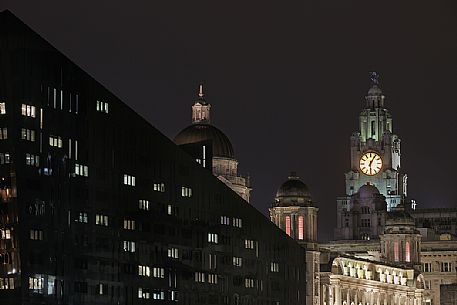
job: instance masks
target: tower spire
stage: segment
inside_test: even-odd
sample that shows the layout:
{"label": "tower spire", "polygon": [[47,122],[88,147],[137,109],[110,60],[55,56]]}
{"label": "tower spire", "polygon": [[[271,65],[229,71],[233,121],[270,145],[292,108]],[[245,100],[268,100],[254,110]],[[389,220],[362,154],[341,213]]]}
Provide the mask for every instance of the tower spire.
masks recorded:
{"label": "tower spire", "polygon": [[199,91],[198,96],[200,99],[203,98],[204,95],[203,90],[203,84],[200,83],[199,87]]}
{"label": "tower spire", "polygon": [[209,124],[210,122],[210,111],[211,105],[205,101],[204,96],[203,85],[201,82],[199,85],[198,93],[198,97],[197,99],[192,106],[192,122],[195,124]]}

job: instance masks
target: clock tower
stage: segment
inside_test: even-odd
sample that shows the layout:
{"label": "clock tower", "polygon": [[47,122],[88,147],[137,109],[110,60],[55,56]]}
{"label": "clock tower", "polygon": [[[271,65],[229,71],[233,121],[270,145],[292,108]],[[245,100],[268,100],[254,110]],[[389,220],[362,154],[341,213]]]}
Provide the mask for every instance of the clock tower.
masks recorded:
{"label": "clock tower", "polygon": [[[359,226],[360,224],[348,220],[347,214],[352,212],[354,197],[364,185],[374,186],[385,199],[387,212],[396,207],[407,194],[407,175],[401,172],[401,161],[400,138],[393,131],[393,122],[392,117],[385,105],[385,97],[379,85],[379,75],[375,72],[371,72],[371,87],[365,97],[365,105],[359,116],[359,130],[353,133],[350,139],[351,159],[350,170],[345,173],[345,196],[337,197],[337,221],[338,225],[335,237],[346,239],[359,239],[359,236],[342,236],[337,233],[342,228],[350,226]],[[373,222],[364,222],[365,226],[373,226],[378,227],[375,231],[379,232],[381,221],[377,221],[380,217],[373,216]],[[371,234],[365,235],[368,239]],[[363,202],[358,202],[363,206]]]}

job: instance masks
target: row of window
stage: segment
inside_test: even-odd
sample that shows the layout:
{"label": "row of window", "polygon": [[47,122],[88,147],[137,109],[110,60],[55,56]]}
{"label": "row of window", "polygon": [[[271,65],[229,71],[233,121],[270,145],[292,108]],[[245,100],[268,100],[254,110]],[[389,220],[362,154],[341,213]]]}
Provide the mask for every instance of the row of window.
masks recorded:
{"label": "row of window", "polygon": [[[141,299],[148,299],[161,300],[165,300],[165,296],[166,292],[162,290],[152,290],[152,293],[150,289],[140,287],[139,289],[138,287],[138,298]],[[178,292],[176,291],[171,291],[169,296],[171,301],[177,301]]]}
{"label": "row of window", "polygon": [[[95,216],[95,224],[98,225],[105,226],[109,226],[109,215],[97,214]],[[123,224],[123,228],[127,230],[135,230],[136,226],[136,224],[135,220],[129,219],[124,219]],[[86,212],[79,212],[76,219],[74,220],[77,222],[84,223],[88,223],[88,213]]]}
{"label": "row of window", "polygon": [[71,114],[73,112],[78,114],[79,106],[79,95],[71,92],[67,94],[62,90],[58,90],[57,88],[53,88],[48,86],[47,89],[47,105],[52,107],[56,109],[64,110],[64,102],[68,102],[68,110]]}
{"label": "row of window", "polygon": [[203,283],[207,282],[210,284],[217,284],[218,282],[218,275],[216,274],[206,274],[202,272],[195,272],[194,278],[195,282]]}
{"label": "row of window", "polygon": [[[440,265],[440,272],[453,272],[452,267],[452,263],[450,262],[441,262]],[[434,270],[434,269],[431,262],[425,262],[427,263],[423,263],[422,266],[423,272],[435,272],[438,270]]]}
{"label": "row of window", "polygon": [[[141,276],[149,277],[151,276],[157,278],[164,278],[164,268],[156,267],[150,268],[152,267],[142,265],[138,265],[138,275]],[[152,268],[152,273],[151,271]]]}
{"label": "row of window", "polygon": [[[299,217],[298,215],[298,238],[299,240],[303,240],[304,238],[304,217],[300,215]],[[285,216],[285,230],[287,235],[291,236],[291,218],[288,214],[287,216]]]}
{"label": "row of window", "polygon": [[88,177],[88,166],[75,163],[75,175],[86,177]]}
{"label": "row of window", "polygon": [[15,288],[14,283],[14,278],[1,278],[0,276],[0,290],[4,290],[13,289]]}
{"label": "row of window", "polygon": [[[242,219],[233,217],[232,222],[233,226],[240,228],[242,227]],[[220,224],[225,225],[230,225],[230,217],[226,216],[221,216],[220,219]]]}
{"label": "row of window", "polygon": [[[47,89],[47,98],[48,106],[51,106],[50,103],[52,103],[52,107],[56,109],[64,110],[64,100],[68,100],[68,110],[70,113],[73,112],[77,114],[79,109],[79,94],[69,93],[67,99],[63,90],[59,90],[56,88],[52,88],[48,86]],[[34,118],[36,117],[36,107],[32,105],[22,104],[21,107],[21,115]],[[96,103],[96,110],[100,112],[109,113],[109,103],[97,100]],[[6,105],[3,101],[0,105],[0,114],[6,114]]]}

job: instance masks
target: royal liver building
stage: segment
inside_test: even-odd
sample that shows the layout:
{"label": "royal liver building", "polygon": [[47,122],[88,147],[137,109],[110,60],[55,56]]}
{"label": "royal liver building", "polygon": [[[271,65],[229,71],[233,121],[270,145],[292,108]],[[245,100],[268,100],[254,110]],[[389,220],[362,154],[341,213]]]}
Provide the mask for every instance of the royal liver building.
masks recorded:
{"label": "royal liver building", "polygon": [[400,138],[393,131],[393,124],[392,117],[385,105],[385,98],[379,86],[379,78],[376,73],[372,73],[371,78],[372,84],[365,98],[365,106],[359,116],[359,131],[353,133],[351,137],[351,159],[350,170],[345,174],[346,194],[337,198],[337,228],[335,232],[335,239],[365,239],[376,238],[384,229],[384,213],[397,206],[406,195],[407,189],[407,176],[401,170],[401,161]]}

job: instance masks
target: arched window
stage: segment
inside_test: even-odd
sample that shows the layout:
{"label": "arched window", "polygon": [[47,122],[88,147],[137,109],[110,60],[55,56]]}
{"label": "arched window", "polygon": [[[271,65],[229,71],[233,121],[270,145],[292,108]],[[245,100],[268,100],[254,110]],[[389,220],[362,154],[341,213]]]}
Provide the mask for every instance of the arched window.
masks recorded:
{"label": "arched window", "polygon": [[304,238],[304,220],[303,216],[299,216],[298,221],[298,238],[299,240],[303,240]]}
{"label": "arched window", "polygon": [[397,262],[399,261],[399,246],[398,241],[394,241],[394,245],[393,249],[394,253],[394,261]]}
{"label": "arched window", "polygon": [[406,241],[405,248],[405,260],[406,262],[410,262],[411,260],[410,248],[410,244],[409,241]]}

